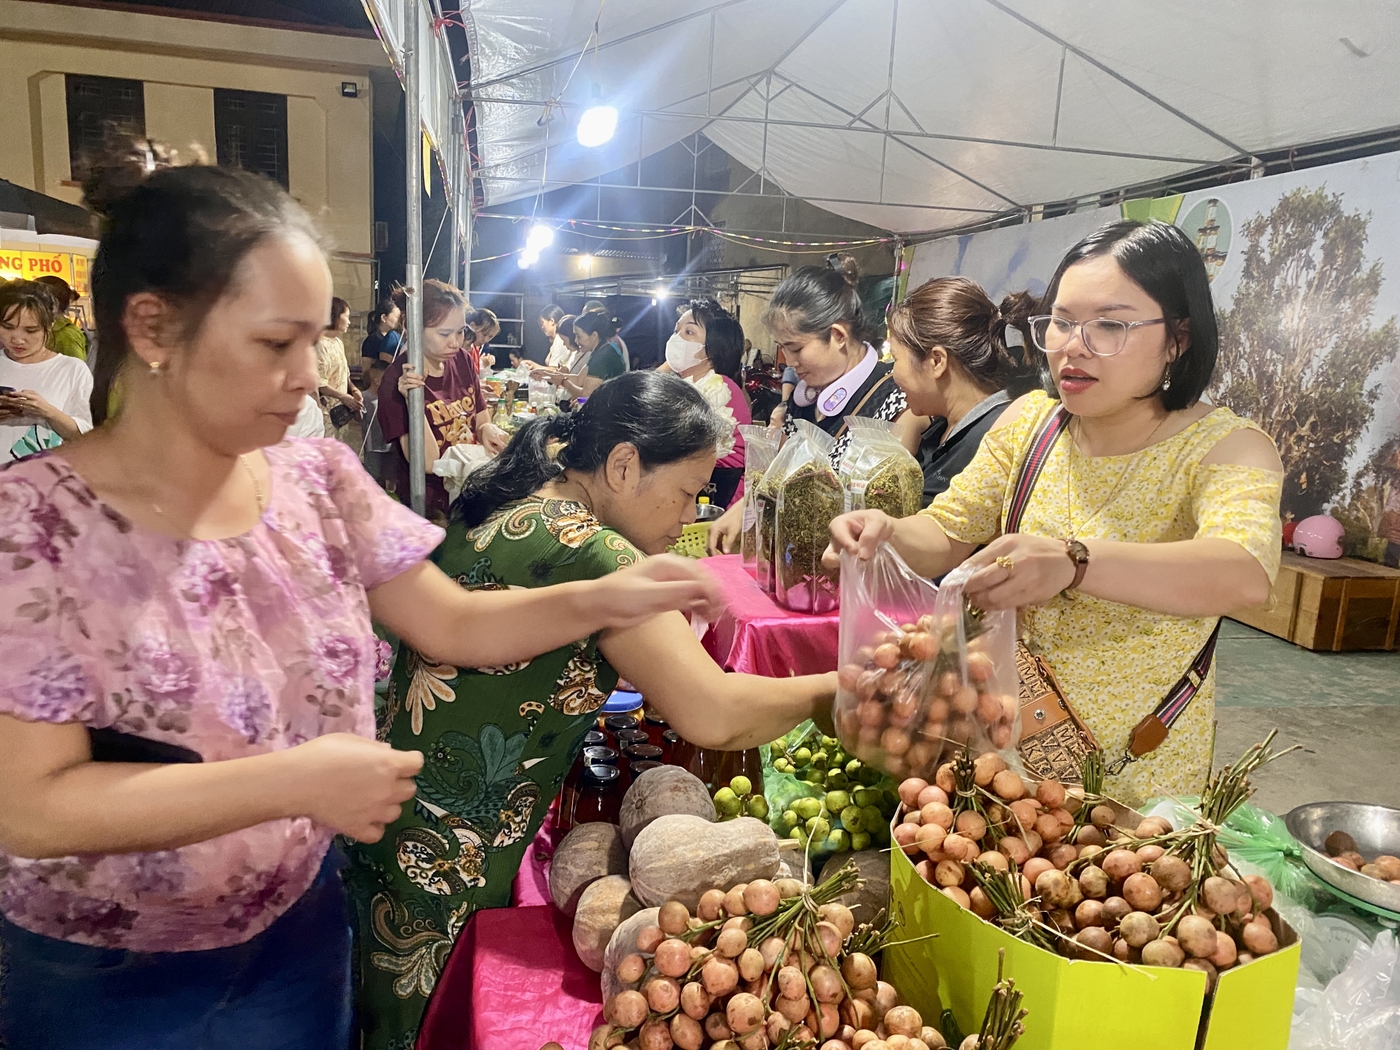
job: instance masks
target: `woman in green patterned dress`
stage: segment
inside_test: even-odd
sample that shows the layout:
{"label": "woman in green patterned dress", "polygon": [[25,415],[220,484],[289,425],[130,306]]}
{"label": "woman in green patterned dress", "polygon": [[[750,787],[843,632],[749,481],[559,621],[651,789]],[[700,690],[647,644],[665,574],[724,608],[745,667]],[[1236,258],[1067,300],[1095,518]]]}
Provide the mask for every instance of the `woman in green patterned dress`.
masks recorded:
{"label": "woman in green patterned dress", "polygon": [[[607,695],[624,674],[684,738],[703,747],[736,749],[773,739],[807,717],[828,718],[835,674],[777,679],[725,673],[707,656],[683,614],[671,612],[636,627],[593,633],[527,662],[475,669],[447,665],[426,654],[406,650],[395,669],[379,737],[426,755],[417,797],[377,843],[351,845],[350,885],[358,919],[359,1006],[367,1050],[406,1050],[412,1046],[429,997],[459,931],[475,910],[507,905],[521,860]],[[472,589],[526,588],[598,578],[667,548],[694,517],[696,497],[711,477],[718,445],[732,431],[688,382],[671,375],[632,371],[601,386],[578,412],[529,422],[498,459],[474,475],[460,499],[437,562],[458,584]],[[564,442],[553,458],[550,442]]]}

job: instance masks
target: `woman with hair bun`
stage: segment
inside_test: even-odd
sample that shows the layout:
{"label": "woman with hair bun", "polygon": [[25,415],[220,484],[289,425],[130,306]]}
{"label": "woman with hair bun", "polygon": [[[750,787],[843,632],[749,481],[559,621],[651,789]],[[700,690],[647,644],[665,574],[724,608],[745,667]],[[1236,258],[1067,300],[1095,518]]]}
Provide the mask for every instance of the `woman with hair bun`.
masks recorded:
{"label": "woman with hair bun", "polygon": [[[171,167],[161,146],[140,141],[126,154],[94,163],[85,186],[87,204],[105,217],[91,282],[100,346],[91,405],[97,430],[0,470],[0,1033],[6,1049],[342,1050],[351,1044],[351,936],[333,837],[375,842],[415,793],[422,757],[373,740],[376,645],[371,616],[417,649],[462,666],[508,666],[606,628],[628,628],[668,610],[712,607],[713,586],[685,559],[654,558],[635,569],[546,589],[468,593],[427,560],[444,534],[383,494],[342,442],[282,439],[317,383],[315,344],[326,323],[332,288],[326,256],[309,217],[278,184],[260,175],[205,166]],[[120,374],[125,395],[120,414],[106,420],[109,389]]]}
{"label": "woman with hair bun", "polygon": [[392,297],[386,297],[380,300],[367,319],[368,333],[361,346],[361,373],[366,373],[374,361],[379,361],[387,366],[396,358],[402,339],[399,329],[402,318],[402,310]]}
{"label": "woman with hair bun", "polygon": [[1027,292],[1007,296],[999,308],[975,282],[962,277],[943,277],[925,282],[892,308],[888,320],[889,343],[894,359],[893,377],[905,395],[911,412],[932,419],[922,438],[918,453],[925,476],[924,504],[948,488],[950,481],[970,463],[983,438],[1013,398],[1007,387],[1020,387],[1035,380],[1033,371],[1010,353],[1005,336],[1008,325],[1021,331],[1026,346],[1032,345],[1028,320],[1037,303]]}
{"label": "woman with hair bun", "polygon": [[466,325],[471,334],[468,351],[479,374],[485,369],[494,368],[496,363],[495,355],[483,353],[484,347],[502,331],[497,315],[491,309],[481,308],[469,312],[466,317]]}
{"label": "woman with hair bun", "polygon": [[592,311],[573,317],[572,337],[582,354],[569,373],[559,372],[549,373],[548,378],[572,398],[587,398],[605,382],[625,373],[627,369],[619,342],[616,323],[604,312]]}
{"label": "woman with hair bun", "polygon": [[974,570],[964,593],[984,609],[1018,609],[1022,635],[1051,668],[1111,764],[1105,791],[1130,806],[1156,795],[1199,794],[1210,771],[1214,712],[1214,641],[1221,615],[1267,600],[1280,557],[1281,464],[1272,440],[1255,425],[1203,400],[1216,361],[1218,335],[1206,268],[1193,242],[1174,224],[1121,221],[1103,226],[1070,249],[1049,282],[1041,313],[1029,318],[1032,341],[1053,384],[1048,391],[1028,393],[1001,414],[967,467],[919,514],[896,520],[876,510],[853,511],[830,525],[834,550],[869,558],[883,541],[891,543],[913,570],[937,578],[965,561]]}
{"label": "woman with hair bun", "polygon": [[556,304],[548,304],[539,314],[538,321],[540,328],[546,339],[551,341],[544,363],[545,367],[553,369],[566,369],[570,356],[570,351],[558,331],[559,322],[566,316],[566,311]]}
{"label": "woman with hair bun", "polygon": [[[761,318],[773,337],[779,354],[794,370],[797,381],[782,425],[791,432],[797,419],[810,421],[835,438],[831,454],[832,466],[837,468],[849,442],[845,418],[851,415],[896,423],[896,432],[910,453],[917,453],[921,436],[930,421],[910,410],[905,395],[892,377],[892,365],[883,361],[869,341],[875,333],[857,289],[858,271],[852,256],[832,254],[824,267],[804,267],[780,282]],[[737,504],[713,524],[708,541],[710,554],[729,553],[740,532],[742,508]]]}
{"label": "woman with hair bun", "polygon": [[[684,739],[700,747],[733,750],[756,746],[814,715],[825,723],[836,675],[773,678],[726,673],[708,656],[684,616],[664,614],[635,629],[586,631],[529,662],[475,669],[413,647],[404,650],[394,672],[378,734],[396,747],[420,750],[426,755],[420,796],[377,842],[351,845],[348,877],[360,922],[359,967],[365,1050],[412,1047],[427,1001],[457,936],[475,910],[507,906],[521,861],[607,696],[624,675]],[[731,426],[691,384],[669,374],[636,370],[600,385],[579,411],[537,418],[521,427],[504,453],[471,475],[457,503],[437,564],[465,589],[517,589],[598,578],[667,548],[690,521]]]}

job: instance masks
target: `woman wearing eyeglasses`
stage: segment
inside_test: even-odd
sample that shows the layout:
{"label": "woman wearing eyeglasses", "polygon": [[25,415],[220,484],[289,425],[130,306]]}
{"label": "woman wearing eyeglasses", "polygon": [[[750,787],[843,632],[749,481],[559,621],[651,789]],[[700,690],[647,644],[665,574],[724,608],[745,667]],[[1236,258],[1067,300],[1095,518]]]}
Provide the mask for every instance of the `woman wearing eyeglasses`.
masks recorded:
{"label": "woman wearing eyeglasses", "polygon": [[[986,609],[1020,608],[1027,644],[1047,661],[1114,769],[1133,741],[1140,750],[1157,733],[1140,727],[1155,714],[1170,727],[1164,741],[1108,778],[1108,793],[1130,805],[1154,795],[1199,792],[1210,770],[1215,672],[1210,643],[1220,615],[1266,600],[1279,563],[1282,466],[1272,442],[1259,428],[1222,407],[1201,403],[1217,358],[1217,328],[1204,264],[1191,241],[1172,224],[1119,222],[1101,228],[1068,251],[1046,290],[1047,314],[1031,318],[1032,341],[1043,353],[1052,393],[1032,393],[1013,404],[986,437],[969,467],[921,514],[896,521],[875,510],[850,513],[832,523],[833,548],[869,557],[881,541],[890,541],[913,568],[938,577],[965,560],[978,569],[966,587],[967,596]],[[1192,665],[1208,668],[1180,713],[1162,706]],[[1029,451],[1043,464],[1033,486],[1020,480]],[[1019,529],[1006,535],[1005,520],[1018,515]]]}

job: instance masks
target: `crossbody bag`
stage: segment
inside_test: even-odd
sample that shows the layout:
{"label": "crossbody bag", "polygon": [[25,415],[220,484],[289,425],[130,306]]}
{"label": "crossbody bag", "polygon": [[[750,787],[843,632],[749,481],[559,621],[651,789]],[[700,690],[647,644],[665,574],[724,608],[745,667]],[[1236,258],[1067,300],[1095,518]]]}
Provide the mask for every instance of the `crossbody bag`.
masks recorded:
{"label": "crossbody bag", "polygon": [[[1016,655],[1022,720],[1021,757],[1028,771],[1043,778],[1079,783],[1085,757],[1100,748],[1092,733],[1074,709],[1048,662],[1018,639]],[[1193,701],[1210,670],[1220,630],[1219,622],[1189,667],[1154,710],[1135,725],[1122,757],[1107,766],[1108,773],[1118,774],[1130,764],[1157,749],[1167,738],[1171,728]],[[1060,405],[1040,423],[1022,460],[1012,493],[1003,533],[1017,533],[1031,495],[1054,446],[1067,427],[1072,416]]]}

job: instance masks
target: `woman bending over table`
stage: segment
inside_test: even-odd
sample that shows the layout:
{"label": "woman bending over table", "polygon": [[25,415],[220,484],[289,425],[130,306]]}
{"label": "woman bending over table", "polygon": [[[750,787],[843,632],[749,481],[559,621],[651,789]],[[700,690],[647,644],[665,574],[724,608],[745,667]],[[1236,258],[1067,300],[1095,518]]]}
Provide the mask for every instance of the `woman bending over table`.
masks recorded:
{"label": "woman bending over table", "polygon": [[[833,548],[867,557],[888,540],[915,570],[934,578],[966,560],[978,568],[964,592],[984,609],[1023,608],[1022,634],[1047,661],[1112,764],[1124,754],[1134,727],[1154,710],[1203,651],[1223,613],[1265,601],[1279,564],[1281,463],[1268,435],[1225,408],[1202,404],[1217,354],[1217,328],[1204,264],[1191,241],[1174,225],[1123,221],[1106,225],[1073,247],[1060,264],[1043,299],[1049,313],[1032,318],[1032,334],[1053,383],[1053,394],[1033,393],[1014,403],[983,441],[971,464],[918,516],[895,520],[877,511],[855,511],[832,522]],[[1214,666],[1162,745],[1108,780],[1107,791],[1131,806],[1159,793],[1190,794],[1202,789],[1211,765]],[[1069,424],[1053,443],[1015,534],[1002,535],[1021,464],[1043,420],[1060,411]]]}
{"label": "woman bending over table", "polygon": [[[350,883],[357,909],[364,1046],[376,1050],[410,1045],[438,977],[461,927],[477,909],[507,906],[521,859],[619,674],[631,682],[685,740],[705,748],[742,749],[767,741],[814,714],[825,722],[835,687],[835,674],[775,679],[723,672],[704,651],[684,616],[661,615],[636,628],[598,631],[579,626],[575,639],[531,660],[473,666],[434,650],[406,650],[394,672],[379,738],[426,755],[419,796],[376,843],[351,845]],[[666,549],[695,518],[696,495],[705,487],[729,428],[692,385],[672,375],[631,371],[599,387],[579,411],[526,423],[499,458],[470,476],[437,561],[446,573],[467,589],[537,588],[552,583],[602,578]],[[549,447],[563,441],[555,459]]]}

